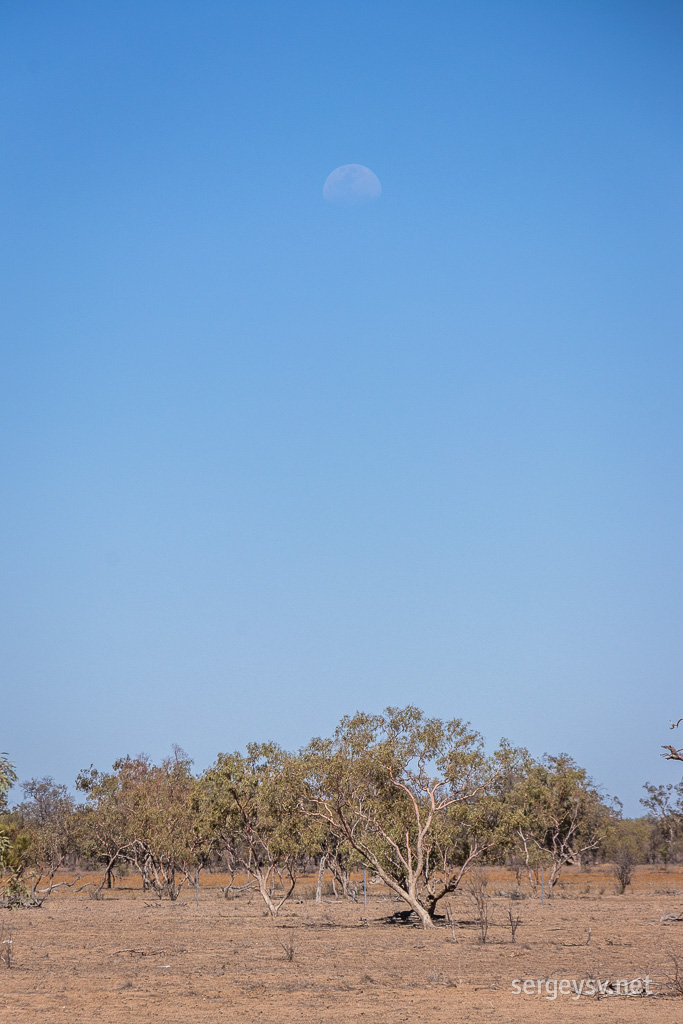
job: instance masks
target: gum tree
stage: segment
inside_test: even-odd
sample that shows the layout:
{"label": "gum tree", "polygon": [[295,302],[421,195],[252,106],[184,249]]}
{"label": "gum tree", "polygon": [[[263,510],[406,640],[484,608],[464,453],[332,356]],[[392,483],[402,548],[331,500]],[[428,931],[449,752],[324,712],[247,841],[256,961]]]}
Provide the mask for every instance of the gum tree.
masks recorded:
{"label": "gum tree", "polygon": [[550,893],[559,880],[562,869],[567,865],[578,865],[586,854],[599,848],[606,836],[612,817],[600,794],[585,770],[578,766],[566,753],[555,756],[545,755],[542,761],[534,764],[515,788],[515,797],[518,807],[518,818],[516,829],[531,887],[536,892],[536,876],[539,865],[547,863],[549,870],[548,882]]}
{"label": "gum tree", "polygon": [[134,846],[135,842],[131,826],[133,810],[130,774],[128,763],[130,759],[114,762],[112,773],[101,772],[92,765],[78,774],[76,788],[86,795],[86,803],[80,814],[79,842],[81,855],[102,865],[103,871],[101,879],[94,891],[96,896],[106,885],[111,888],[113,872],[118,863],[134,864],[135,860]]}
{"label": "gum tree", "polygon": [[17,780],[17,776],[14,764],[10,762],[6,753],[0,753],[0,813],[7,809],[7,795],[12,786]]}
{"label": "gum tree", "polygon": [[75,848],[76,819],[74,802],[65,785],[56,784],[51,776],[22,783],[24,801],[15,808],[13,815],[20,829],[27,835],[29,842],[28,852],[30,863],[36,867],[40,875],[47,873],[49,887],[51,887],[56,873]]}
{"label": "gum tree", "polygon": [[156,766],[145,756],[123,758],[116,762],[111,773],[101,773],[92,768],[78,777],[77,787],[87,793],[89,808],[84,824],[89,846],[105,866],[99,891],[109,879],[117,861],[129,862],[141,873],[144,888],[149,888],[158,896],[176,900],[185,879],[189,880],[191,870],[198,867],[202,859],[202,837],[195,827],[194,799],[197,782],[191,774],[191,761],[179,748],[175,748],[174,755]]}
{"label": "gum tree", "polygon": [[[10,762],[6,753],[0,753],[0,813],[6,812],[7,806],[7,795],[12,786],[17,780],[17,776],[14,764]],[[4,828],[0,824],[0,867],[4,866],[5,858],[9,850],[10,840]]]}
{"label": "gum tree", "polygon": [[683,781],[676,784],[669,784],[656,786],[647,782],[644,787],[648,795],[639,802],[649,811],[647,817],[652,827],[652,842],[655,854],[663,860],[665,865],[675,858],[677,844],[683,832]]}
{"label": "gum tree", "polygon": [[[212,837],[213,844],[227,859],[253,875],[270,914],[275,917],[294,889],[304,856],[313,851],[315,837],[301,811],[301,795],[302,775],[300,762],[273,743],[261,744],[248,744],[246,753],[220,754],[216,762],[203,776],[201,782],[202,826]],[[276,880],[283,884],[282,895],[276,895]]]}
{"label": "gum tree", "polygon": [[388,708],[383,715],[358,714],[343,719],[331,739],[315,739],[301,755],[306,766],[308,787],[304,806],[310,818],[323,821],[332,833],[354,850],[358,856],[417,915],[425,929],[433,926],[437,902],[457,889],[466,871],[501,838],[499,814],[488,820],[482,809],[486,795],[510,768],[516,756],[505,745],[492,759],[485,755],[482,738],[460,719],[448,721],[425,717],[416,707]]}

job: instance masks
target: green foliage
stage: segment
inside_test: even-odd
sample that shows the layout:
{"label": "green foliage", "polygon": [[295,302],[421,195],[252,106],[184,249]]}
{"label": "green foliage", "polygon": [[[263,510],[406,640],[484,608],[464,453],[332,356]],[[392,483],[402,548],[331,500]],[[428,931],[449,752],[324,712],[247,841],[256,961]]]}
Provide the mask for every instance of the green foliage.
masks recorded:
{"label": "green foliage", "polygon": [[608,828],[602,847],[603,856],[610,862],[619,893],[624,893],[627,887],[631,885],[633,871],[636,865],[646,863],[648,859],[653,828],[652,823],[645,818],[635,819],[624,819],[616,816]]}
{"label": "green foliage", "polygon": [[578,865],[586,854],[599,849],[612,819],[612,813],[585,770],[578,766],[566,753],[555,756],[545,755],[542,761],[531,765],[515,788],[515,799],[520,813],[516,830],[532,889],[537,889],[539,869],[546,865],[549,870],[548,882],[551,890],[557,884],[563,867],[569,864]]}
{"label": "green foliage", "polygon": [[0,881],[0,898],[7,900],[9,887],[13,885],[13,881],[19,874],[23,867],[23,860],[26,845],[24,841],[17,843],[17,829],[11,826],[7,814],[7,794],[17,779],[14,763],[10,762],[6,753],[0,753],[0,814],[3,814],[5,820],[0,823],[0,871],[8,869],[12,872],[9,882]]}
{"label": "green foliage", "polygon": [[647,819],[652,824],[651,843],[652,858],[661,860],[666,864],[677,860],[681,854],[681,840],[683,836],[683,781],[676,784],[656,785],[646,783],[644,787],[648,795],[641,799],[641,803],[648,811]]}
{"label": "green foliage", "polygon": [[659,858],[667,861],[679,856],[683,842],[683,786],[646,786],[647,817],[628,822],[609,806],[585,771],[566,755],[546,756],[539,762],[504,742],[492,756],[486,754],[481,736],[461,719],[440,720],[409,706],[374,715],[359,713],[343,718],[331,737],[315,739],[295,757],[275,744],[248,744],[245,753],[222,754],[199,779],[192,774],[192,763],[179,749],[157,766],[146,756],[121,758],[108,773],[91,768],[79,774],[77,785],[86,802],[78,807],[65,788],[49,778],[24,783],[24,800],[9,813],[5,798],[17,775],[6,755],[0,755],[0,866],[11,874],[0,886],[0,895],[20,891],[28,867],[53,875],[69,856],[102,866],[100,890],[116,871],[136,869],[149,891],[174,899],[195,870],[220,857],[234,873],[246,871],[274,916],[293,891],[298,877],[313,857],[329,869],[344,895],[352,895],[351,868],[369,867],[429,928],[445,895],[455,892],[476,864],[510,860],[525,868],[532,888],[537,888],[542,868],[549,887],[556,886],[563,867],[598,855],[612,860],[622,889],[629,884],[632,864]]}
{"label": "green foliage", "polygon": [[59,867],[63,864],[69,853],[75,850],[74,823],[74,800],[68,793],[66,786],[55,784],[51,776],[38,780],[34,779],[22,784],[25,799],[12,811],[12,819],[29,841],[26,860],[28,865],[36,868],[40,873],[47,872],[51,881]]}
{"label": "green foliage", "polygon": [[12,786],[17,780],[17,776],[14,764],[9,761],[6,753],[0,753],[0,814],[7,809],[7,795]]}
{"label": "green foliage", "polygon": [[497,783],[517,762],[520,756],[504,744],[493,758],[486,757],[481,736],[460,719],[445,721],[425,717],[419,709],[411,706],[402,709],[388,708],[384,715],[357,714],[343,719],[331,739],[315,739],[301,755],[306,766],[308,788],[305,807],[310,817],[323,823],[332,834],[349,845],[418,916],[426,928],[431,924],[438,901],[457,888],[466,870],[489,849],[502,841],[502,823],[506,810],[487,798]]}
{"label": "green foliage", "polygon": [[0,900],[5,907],[13,909],[26,905],[29,893],[22,879],[30,858],[31,838],[27,833],[21,831],[14,822],[9,821],[5,827],[5,837],[8,841],[3,845],[2,872],[0,879]]}
{"label": "green foliage", "polygon": [[105,865],[100,889],[114,865],[120,860],[133,864],[141,874],[143,885],[157,895],[176,899],[192,868],[199,866],[202,860],[202,842],[194,828],[194,808],[197,783],[191,773],[191,761],[177,747],[173,757],[165,759],[160,765],[153,765],[146,756],[126,757],[114,763],[112,773],[100,773],[92,767],[78,776],[77,787],[86,794],[89,811],[80,821],[86,849]]}
{"label": "green foliage", "polygon": [[[275,744],[248,744],[246,753],[220,754],[214,766],[205,773],[201,781],[201,824],[228,860],[253,873],[270,914],[275,916],[294,888],[303,854],[315,852],[317,835],[301,812],[302,785],[302,765],[298,759],[288,754]],[[283,897],[274,897],[276,876],[288,875]]]}
{"label": "green foliage", "polygon": [[645,864],[649,862],[652,840],[653,824],[646,816],[634,819],[627,819],[615,818],[609,825],[602,847],[603,856],[608,861],[615,862],[626,852],[634,864]]}

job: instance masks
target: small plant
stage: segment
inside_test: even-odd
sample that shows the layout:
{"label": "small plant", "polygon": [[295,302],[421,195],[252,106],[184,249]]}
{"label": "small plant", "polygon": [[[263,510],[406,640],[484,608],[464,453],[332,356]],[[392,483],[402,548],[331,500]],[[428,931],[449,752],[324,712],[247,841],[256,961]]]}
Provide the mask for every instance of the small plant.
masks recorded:
{"label": "small plant", "polygon": [[683,967],[682,958],[677,954],[670,951],[667,955],[669,961],[671,965],[671,971],[667,976],[670,989],[673,995],[678,996],[683,996]]}
{"label": "small plant", "polygon": [[6,885],[4,892],[4,903],[7,909],[17,909],[32,906],[33,902],[31,898],[28,890],[24,884],[19,873],[14,873]]}
{"label": "small plant", "polygon": [[455,921],[452,910],[450,904],[446,909],[446,918],[451,931],[452,938],[454,942],[457,942],[455,931]]}
{"label": "small plant", "polygon": [[442,971],[434,971],[429,974],[427,979],[430,984],[435,985],[441,985],[449,987],[457,987],[457,982],[449,975]]}
{"label": "small plant", "polygon": [[482,872],[474,872],[471,876],[466,889],[468,895],[475,908],[475,921],[478,928],[480,940],[482,944],[486,943],[490,921],[489,916],[489,905],[490,897],[488,893],[488,882]]}
{"label": "small plant", "polygon": [[296,950],[293,939],[289,938],[287,942],[279,942],[284,952],[285,958],[288,962],[292,962],[294,959]]}
{"label": "small plant", "polygon": [[13,951],[13,941],[12,932],[6,929],[4,924],[0,930],[0,964],[9,969],[12,967]]}
{"label": "small plant", "polygon": [[518,909],[511,901],[508,911],[508,919],[511,931],[511,942],[516,944],[516,932],[521,922],[521,917]]}
{"label": "small plant", "polygon": [[623,894],[627,886],[631,885],[633,871],[635,864],[635,858],[630,849],[621,847],[617,852],[612,868],[612,872],[616,879],[617,883],[617,890],[618,894]]}

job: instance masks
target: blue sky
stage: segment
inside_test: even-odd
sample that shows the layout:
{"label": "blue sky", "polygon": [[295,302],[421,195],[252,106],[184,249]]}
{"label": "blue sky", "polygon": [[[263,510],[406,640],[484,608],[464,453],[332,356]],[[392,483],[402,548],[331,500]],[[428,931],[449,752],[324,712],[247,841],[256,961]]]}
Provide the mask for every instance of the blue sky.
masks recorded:
{"label": "blue sky", "polygon": [[[682,587],[681,299],[683,11],[669,2],[211,3],[67,3],[3,4],[0,13],[0,232],[2,627],[0,749],[10,751],[22,778],[49,774],[70,784],[79,769],[143,751],[158,759],[179,742],[202,769],[220,752],[271,737],[292,748],[332,729],[342,714],[414,702],[435,716],[468,718],[493,744],[502,734],[536,753],[568,751],[635,814],[643,782],[679,780],[680,769],[658,758],[681,707]],[[359,208],[324,203],[322,185],[335,166],[364,163],[382,180],[382,198]]]}

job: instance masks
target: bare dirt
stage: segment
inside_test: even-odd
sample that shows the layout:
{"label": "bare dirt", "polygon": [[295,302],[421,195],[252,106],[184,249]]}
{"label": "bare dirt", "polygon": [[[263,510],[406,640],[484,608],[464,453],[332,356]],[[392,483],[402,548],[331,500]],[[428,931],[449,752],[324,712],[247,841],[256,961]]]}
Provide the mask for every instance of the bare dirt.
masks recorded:
{"label": "bare dirt", "polygon": [[[515,888],[511,873],[493,868],[488,874],[492,923],[486,944],[480,943],[472,902],[462,893],[452,900],[453,928],[446,921],[433,931],[388,920],[401,906],[375,885],[369,885],[367,904],[345,902],[328,897],[321,905],[314,902],[312,878],[299,885],[299,902],[290,901],[272,922],[257,894],[225,899],[219,888],[226,880],[216,875],[202,875],[198,908],[193,889],[185,889],[176,903],[151,899],[131,876],[94,901],[87,890],[58,890],[38,910],[0,910],[0,1021],[14,1024],[164,1022],[212,1024],[216,1022],[364,1022],[368,1024],[554,1021],[683,1024],[683,996],[676,993],[674,958],[680,958],[683,992],[683,923],[661,922],[662,915],[683,913],[683,870],[637,869],[632,890],[619,897],[608,869],[567,871],[552,900],[524,899],[512,903],[498,892]],[[605,991],[577,997],[574,991],[549,998],[558,981],[600,980]],[[649,977],[652,995],[615,994],[608,985]],[[522,917],[513,945],[507,917],[510,906]],[[513,982],[533,983],[533,994],[516,993]]]}

